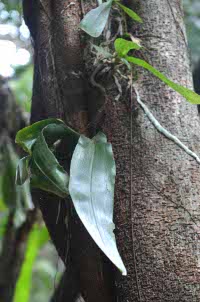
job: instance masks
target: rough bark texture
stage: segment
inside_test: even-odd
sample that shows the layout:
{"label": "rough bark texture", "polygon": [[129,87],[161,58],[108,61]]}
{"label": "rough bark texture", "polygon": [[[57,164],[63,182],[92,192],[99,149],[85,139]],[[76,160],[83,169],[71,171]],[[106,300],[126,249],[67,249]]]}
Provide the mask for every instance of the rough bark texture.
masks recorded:
{"label": "rough bark texture", "polygon": [[[80,2],[77,0],[72,2],[64,0],[52,1],[23,1],[25,19],[34,39],[35,59],[34,82],[33,92],[31,121],[34,122],[41,119],[49,117],[57,117],[61,118],[69,125],[80,132],[89,135],[88,124],[87,102],[88,100],[87,96],[89,92],[88,85],[84,76],[83,48],[78,27],[82,14]],[[45,221],[53,241],[60,256],[66,265],[68,274],[65,291],[66,291],[65,299],[69,301],[74,301],[81,294],[88,301],[112,301],[114,295],[112,292],[113,282],[109,268],[108,261],[95,244],[90,237],[77,216],[70,200],[64,201],[42,192],[34,192],[34,199],[41,209]],[[69,168],[69,159],[64,157],[65,143],[59,151],[60,160],[67,170]],[[59,207],[59,202],[61,206],[61,213],[57,224],[56,219]],[[67,228],[65,221],[66,215],[68,223]]]}
{"label": "rough bark texture", "polygon": [[[118,292],[118,301],[122,302],[129,301],[167,301],[199,301],[200,297],[199,278],[199,214],[200,174],[199,165],[176,145],[157,131],[138,106],[133,97],[133,109],[128,112],[125,105],[121,102],[115,104],[111,101],[106,110],[106,118],[103,127],[113,145],[117,166],[117,174],[115,206],[115,220],[117,228],[116,232],[119,246],[128,271],[128,278],[120,278],[117,284]],[[176,82],[191,88],[191,77],[187,54],[187,46],[184,33],[183,16],[181,1],[151,0],[135,1],[134,7],[143,19],[143,26],[132,26],[132,35],[141,38],[146,49],[145,54],[145,59]],[[161,124],[178,137],[194,151],[200,154],[200,140],[199,136],[200,124],[196,106],[188,104],[185,100],[147,72],[138,69],[138,79],[135,85],[139,92],[142,99]],[[188,210],[196,222],[196,226],[187,212]],[[131,110],[131,101],[129,97],[129,105]]]}
{"label": "rough bark texture", "polygon": [[[157,131],[136,103],[134,91],[132,101],[130,96],[114,99],[119,91],[113,81],[108,89],[104,117],[98,126],[106,133],[113,146],[117,167],[115,203],[115,213],[116,233],[118,245],[128,271],[128,276],[123,278],[117,273],[115,274],[117,298],[115,299],[112,284],[112,270],[104,257],[93,242],[76,216],[72,207],[61,200],[62,212],[60,223],[55,224],[59,201],[49,195],[39,192],[37,198],[52,238],[63,261],[75,271],[74,282],[66,282],[66,292],[70,293],[67,301],[73,301],[80,291],[86,302],[100,301],[169,302],[194,302],[200,300],[199,281],[199,236],[198,232],[200,180],[199,165],[176,145]],[[30,11],[30,7],[26,6],[25,14],[29,29],[34,23],[35,65],[35,73],[32,112],[32,121],[47,117],[57,116],[62,118],[81,133],[90,134],[88,127],[89,96],[88,85],[84,78],[84,65],[82,47],[78,25],[81,15],[80,4],[78,0],[71,3],[63,0],[55,1],[38,1],[34,1],[34,10]],[[191,87],[191,79],[183,21],[183,13],[180,0],[169,1],[165,0],[137,0],[124,3],[138,12],[143,19],[143,24],[139,26],[128,24],[129,30],[135,36],[141,38],[145,48],[143,55],[150,63],[180,84]],[[143,100],[161,123],[194,151],[200,154],[200,125],[196,107],[189,104],[178,95],[148,73],[137,68],[138,78],[135,84]],[[63,219],[67,214],[69,223],[67,233]],[[67,241],[71,246],[66,248],[65,238],[70,232],[70,237]],[[77,295],[72,295],[74,288],[77,288]],[[64,164],[67,169],[69,164],[66,159]],[[69,255],[66,259],[66,249]],[[36,14],[31,13],[35,10]]]}

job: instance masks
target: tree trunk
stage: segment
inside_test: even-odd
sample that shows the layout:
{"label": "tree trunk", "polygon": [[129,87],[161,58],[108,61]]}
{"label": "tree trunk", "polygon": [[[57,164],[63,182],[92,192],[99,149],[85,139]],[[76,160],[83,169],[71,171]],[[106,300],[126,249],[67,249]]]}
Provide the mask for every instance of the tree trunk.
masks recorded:
{"label": "tree trunk", "polygon": [[[112,78],[107,83],[107,96],[101,111],[102,115],[95,127],[105,132],[113,146],[117,169],[115,200],[115,218],[117,243],[128,272],[127,277],[121,277],[118,272],[113,273],[113,267],[92,241],[77,217],[69,201],[60,201],[56,198],[37,191],[37,198],[54,243],[63,261],[75,271],[74,284],[77,293],[69,296],[67,301],[73,301],[81,293],[86,302],[100,301],[141,302],[198,301],[200,297],[199,284],[199,239],[198,228],[200,211],[198,201],[200,190],[200,173],[198,164],[180,148],[157,131],[137,103],[134,91],[126,93],[127,82],[122,81],[123,96],[117,97],[119,89]],[[84,34],[77,29],[81,18],[81,8],[78,0],[71,3],[65,0],[56,1],[36,1],[31,11],[27,1],[24,2],[26,21],[30,28],[34,23],[35,71],[32,111],[32,121],[54,116],[64,119],[70,126],[87,135],[91,135],[94,129],[90,127],[94,119],[94,112],[102,101],[100,89],[91,91],[89,79],[93,71],[90,62],[83,62],[83,49],[86,43],[79,37]],[[188,59],[182,8],[180,0],[148,0],[136,0],[133,5],[131,0],[124,3],[136,10],[143,19],[143,25],[128,24],[128,28],[134,37],[140,37],[145,48],[142,53],[145,59],[173,80],[185,86],[192,87],[192,82]],[[196,106],[188,104],[185,100],[147,72],[134,67],[133,72],[138,77],[134,84],[142,99],[160,123],[190,148],[200,154],[200,139],[197,134],[200,133],[200,124]],[[59,201],[62,208],[62,213],[58,224],[55,224]],[[66,214],[69,222],[67,231],[64,222]],[[61,162],[68,168],[69,164],[68,159]],[[72,284],[65,291],[73,293]],[[94,93],[98,98],[98,105],[95,101]],[[96,106],[91,106],[91,99]],[[114,280],[117,285],[114,290]],[[67,238],[68,245],[63,238]]]}

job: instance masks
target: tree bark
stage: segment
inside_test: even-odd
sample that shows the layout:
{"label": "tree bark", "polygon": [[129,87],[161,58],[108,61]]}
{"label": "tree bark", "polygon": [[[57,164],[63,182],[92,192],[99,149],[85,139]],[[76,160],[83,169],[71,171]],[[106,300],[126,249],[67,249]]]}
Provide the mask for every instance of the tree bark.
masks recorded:
{"label": "tree bark", "polygon": [[[31,118],[31,122],[50,117],[56,117],[61,118],[69,125],[81,133],[86,135],[90,135],[90,131],[88,125],[88,103],[87,105],[89,90],[88,84],[85,78],[83,56],[83,46],[78,28],[82,14],[81,6],[78,0],[72,2],[64,0],[52,1],[30,1],[23,2],[25,20],[31,32],[34,41],[35,61],[33,92]],[[68,275],[68,287],[65,289],[68,294],[68,301],[74,301],[80,294],[88,301],[112,301],[114,297],[113,288],[114,281],[111,276],[113,271],[109,262],[90,237],[78,217],[72,205],[71,200],[60,200],[49,194],[35,190],[33,197],[36,204],[40,207],[46,224],[59,255],[65,264],[69,272],[74,271]],[[64,154],[65,144],[63,144],[58,155],[60,161],[68,171],[70,161]],[[59,206],[61,209],[58,224],[56,221],[56,216],[59,210]],[[69,223],[66,229],[66,216]]]}
{"label": "tree bark", "polygon": [[[106,109],[106,119],[102,128],[107,134],[113,145],[117,168],[117,174],[115,204],[116,232],[119,246],[128,270],[128,277],[119,279],[117,286],[118,290],[118,301],[160,301],[196,301],[200,299],[199,284],[199,213],[200,174],[199,165],[176,145],[158,132],[135,101],[133,96],[133,108],[129,97],[129,114],[125,105],[121,102],[116,105],[111,104]],[[169,1],[144,0],[135,2],[134,8],[143,19],[143,26],[131,26],[131,31],[134,36],[141,38],[146,49],[145,54],[145,59],[174,81],[188,87],[192,87],[191,73],[189,66],[183,19],[183,13],[181,1]],[[147,72],[138,68],[138,79],[135,84],[142,99],[160,123],[196,152],[200,154],[199,132],[200,128],[199,119],[196,106],[189,104],[180,96]]]}
{"label": "tree bark", "polygon": [[[123,95],[118,99],[118,89],[113,80],[110,80],[107,86],[107,96],[102,110],[104,115],[95,127],[105,132],[113,146],[117,169],[115,200],[115,210],[116,236],[119,249],[128,271],[127,277],[121,277],[118,272],[113,275],[113,267],[92,241],[77,217],[69,201],[60,201],[55,197],[39,192],[36,198],[43,212],[44,218],[59,254],[65,263],[75,269],[74,285],[77,289],[77,295],[81,293],[86,302],[100,301],[141,302],[198,301],[200,297],[199,284],[199,235],[198,231],[200,211],[198,201],[200,190],[200,173],[198,164],[176,145],[156,130],[137,103],[134,91],[126,93],[125,87],[129,84],[122,81]],[[37,13],[33,15],[26,7],[25,15],[28,25],[35,24],[34,32],[35,58],[35,71],[32,110],[32,121],[53,116],[63,118],[70,126],[87,135],[92,135],[92,130],[88,125],[91,121],[91,106],[89,101],[91,96],[88,71],[94,72],[89,62],[83,63],[83,49],[86,43],[81,40],[78,26],[82,14],[79,1],[60,1],[35,1],[34,8]],[[183,21],[183,12],[180,0],[169,1],[165,0],[137,0],[124,3],[133,8],[143,19],[143,24],[138,26],[128,21],[128,29],[134,37],[140,37],[145,48],[142,53],[142,57],[173,80],[185,86],[192,87],[192,83],[187,52],[187,43]],[[135,67],[132,72],[137,74],[137,79],[134,83],[142,99],[160,123],[192,149],[200,155],[200,124],[196,106],[191,105],[176,93],[145,71]],[[59,201],[63,210],[59,224],[55,224]],[[65,159],[62,163],[69,169],[69,159]],[[64,222],[66,214],[69,222],[67,231]],[[113,289],[114,280],[117,288]],[[30,23],[31,15],[34,21]],[[97,88],[95,94],[100,94]],[[64,289],[70,292],[70,287]],[[74,301],[74,296],[68,301]],[[66,235],[68,244],[66,249]]]}

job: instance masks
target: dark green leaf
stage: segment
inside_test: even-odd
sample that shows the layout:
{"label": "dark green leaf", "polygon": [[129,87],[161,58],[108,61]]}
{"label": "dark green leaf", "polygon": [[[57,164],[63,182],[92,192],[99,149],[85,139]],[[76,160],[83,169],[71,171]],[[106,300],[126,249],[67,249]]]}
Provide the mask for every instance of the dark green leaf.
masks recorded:
{"label": "dark green leaf", "polygon": [[117,53],[120,57],[122,57],[126,56],[129,51],[133,49],[139,50],[141,47],[140,45],[131,41],[128,41],[122,38],[117,38],[119,39],[116,39],[114,43],[115,49]]}
{"label": "dark green leaf", "polygon": [[103,3],[96,8],[89,11],[83,19],[80,24],[80,28],[93,37],[99,37],[103,31],[106,25],[110,12],[113,0],[107,0],[109,1]]}
{"label": "dark green leaf", "polygon": [[118,2],[120,1],[114,1],[118,4],[116,5],[119,5],[121,9],[135,21],[142,23],[143,22],[141,18],[132,10],[125,6],[120,3]]}
{"label": "dark green leaf", "polygon": [[84,225],[93,239],[100,248],[107,256],[119,269],[125,276],[126,270],[117,249],[115,237],[113,232],[114,228],[113,220],[114,188],[116,171],[111,144],[107,143],[106,137],[103,133],[99,133],[91,140],[83,136],[81,136],[74,152],[71,163],[69,189],[76,211]]}
{"label": "dark green leaf", "polygon": [[61,192],[59,188],[56,186],[52,185],[52,183],[39,169],[34,162],[35,161],[31,161],[30,168],[31,172],[30,183],[32,187],[38,188],[45,191],[52,193],[63,198],[66,197],[66,193]]}
{"label": "dark green leaf", "polygon": [[64,140],[65,142],[65,153],[67,156],[71,156],[73,153],[77,143],[80,135],[72,129],[64,124],[65,123],[60,124],[56,124],[52,123],[54,124],[50,124],[43,129],[43,134],[48,145],[51,146],[57,141],[60,140]]}
{"label": "dark green leaf", "polygon": [[[43,132],[41,132],[38,136],[33,148],[32,159],[34,163],[37,167],[42,177],[42,184],[47,179],[50,186],[48,191],[52,191],[52,189],[58,192],[59,192],[59,196],[64,197],[68,194],[68,186],[69,178],[67,173],[63,168],[58,162],[56,158],[50,149],[49,149],[44,137]],[[38,182],[40,182],[40,179],[38,179]]]}
{"label": "dark green leaf", "polygon": [[[48,119],[36,123],[18,132],[16,141],[26,150],[33,155],[30,158],[28,157],[30,163],[31,185],[38,188],[51,192],[61,197],[65,197],[68,193],[68,175],[67,173],[58,162],[51,149],[54,147],[54,143],[63,139],[66,155],[70,158],[72,155],[79,138],[79,134],[64,124],[61,120],[53,119]],[[29,173],[26,169],[25,159],[19,166],[17,175],[18,184],[22,183],[22,179],[26,179]]]}
{"label": "dark green leaf", "polygon": [[165,83],[170,87],[179,93],[187,99],[190,103],[195,104],[200,104],[200,96],[191,90],[173,82],[173,81],[170,80],[160,72],[149,64],[143,60],[133,57],[127,56],[126,55],[125,59],[130,62],[134,64],[142,67],[148,70],[157,77]]}
{"label": "dark green leaf", "polygon": [[64,124],[61,120],[57,119],[47,119],[35,123],[29,126],[24,128],[19,131],[18,132],[16,136],[16,143],[20,145],[25,151],[31,154],[31,151],[32,147],[43,128],[50,124]]}

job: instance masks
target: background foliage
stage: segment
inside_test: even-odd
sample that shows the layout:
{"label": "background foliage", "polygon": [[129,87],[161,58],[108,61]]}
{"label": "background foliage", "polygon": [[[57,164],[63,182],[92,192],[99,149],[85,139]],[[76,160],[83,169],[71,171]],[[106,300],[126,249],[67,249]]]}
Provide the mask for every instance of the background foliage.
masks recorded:
{"label": "background foliage", "polygon": [[[30,35],[23,21],[22,14],[22,8],[21,1],[15,0],[0,2],[0,75],[4,78],[7,85],[14,95],[15,100],[23,112],[27,119],[29,119],[30,113],[33,74],[32,51]],[[44,225],[39,226],[35,225],[29,236],[29,240],[21,275],[16,286],[14,302],[29,302],[48,301],[53,293],[57,282],[63,269],[62,263],[58,259],[57,253],[49,239],[47,231]],[[10,210],[7,206],[7,202],[4,198],[3,191],[7,190],[7,187],[3,186],[4,181],[2,172],[5,165],[2,153],[0,152],[0,215],[0,253],[1,255],[2,242],[6,228],[7,218]],[[8,186],[12,186],[14,192],[14,179]],[[41,226],[43,230],[41,235]],[[29,60],[25,59],[29,57]],[[21,285],[23,282],[23,288]]]}

